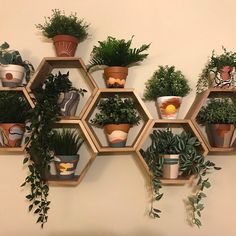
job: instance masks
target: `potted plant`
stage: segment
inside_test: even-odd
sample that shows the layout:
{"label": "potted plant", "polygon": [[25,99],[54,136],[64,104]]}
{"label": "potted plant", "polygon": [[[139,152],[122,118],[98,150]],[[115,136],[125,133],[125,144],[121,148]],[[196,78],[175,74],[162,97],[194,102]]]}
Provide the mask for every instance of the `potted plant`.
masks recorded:
{"label": "potted plant", "polygon": [[53,150],[54,154],[54,161],[58,178],[62,180],[70,180],[74,178],[77,165],[80,156],[78,153],[84,141],[80,134],[75,130],[67,129],[63,129],[62,131],[60,130],[55,130],[50,141],[51,150]]}
{"label": "potted plant", "polygon": [[223,53],[219,55],[216,54],[214,50],[213,51],[211,56],[204,68],[198,80],[197,85],[197,93],[200,93],[204,91],[209,87],[222,88],[227,88],[234,87],[235,85],[236,77],[235,73],[236,63],[236,54],[235,52],[227,51],[226,48],[222,47],[223,49]]}
{"label": "potted plant", "polygon": [[[140,152],[147,164],[151,173],[152,191],[154,195],[152,199],[151,207],[149,215],[154,218],[160,218],[160,213],[162,212],[158,208],[154,207],[154,200],[159,201],[163,197],[163,193],[159,193],[162,186],[161,179],[163,178],[165,169],[164,165],[168,164],[163,157],[163,153],[179,153],[179,175],[184,177],[194,175],[197,179],[197,186],[195,194],[188,197],[191,213],[191,223],[197,225],[199,228],[201,225],[200,216],[201,218],[201,212],[204,208],[203,201],[206,195],[203,191],[211,186],[209,179],[210,178],[206,178],[206,174],[209,173],[209,170],[214,169],[219,170],[220,168],[215,166],[213,162],[204,160],[204,156],[198,151],[198,147],[200,143],[197,138],[189,133],[183,132],[180,134],[175,134],[168,128],[163,130],[162,129],[154,130],[152,134],[150,134],[151,142],[150,146],[145,150],[141,149]],[[168,161],[169,168],[173,168],[170,166],[173,164],[176,165],[176,160],[173,162]],[[175,170],[178,167],[174,167]]]}
{"label": "potted plant", "polygon": [[116,95],[110,97],[101,99],[97,107],[99,111],[91,121],[90,120],[91,124],[95,125],[99,127],[104,127],[108,140],[110,147],[125,147],[129,130],[132,125],[138,125],[141,118],[140,117],[135,107],[135,104],[132,98],[121,98],[118,94],[114,94]]}
{"label": "potted plant", "polygon": [[206,105],[202,107],[197,116],[196,119],[198,123],[206,126],[206,131],[210,145],[213,147],[223,147],[227,148],[230,147],[233,135],[235,129],[236,119],[236,105],[233,101],[228,98],[214,98],[210,99]]}
{"label": "potted plant", "polygon": [[143,52],[149,48],[150,44],[144,44],[138,48],[131,48],[132,40],[134,36],[132,36],[130,40],[126,41],[125,39],[117,39],[114,37],[108,36],[105,41],[98,41],[99,46],[94,46],[91,55],[90,65],[88,67],[89,70],[96,66],[104,66],[104,74],[107,87],[118,88],[123,88],[125,83],[126,78],[128,74],[128,67],[129,67],[142,61],[149,55]]}
{"label": "potted plant", "polygon": [[33,71],[34,73],[34,68],[32,64],[28,61],[24,61],[21,56],[19,52],[20,51],[13,50],[9,50],[9,44],[5,41],[0,47],[0,78],[2,82],[2,86],[12,87],[16,87],[21,85],[24,77],[24,75],[27,83],[30,79],[30,75]]}
{"label": "potted plant", "polygon": [[1,91],[0,94],[0,129],[2,142],[2,146],[7,147],[17,147],[21,146],[22,139],[25,131],[25,123],[29,116],[29,111],[30,107],[28,103],[22,93],[14,91]]}
{"label": "potted plant", "polygon": [[188,95],[190,91],[190,87],[185,77],[180,70],[176,70],[174,66],[169,66],[159,66],[158,70],[154,72],[153,76],[146,82],[146,88],[144,94],[144,99],[149,100],[156,100],[161,118],[166,119],[176,119],[178,114],[179,109],[182,101],[182,97]]}
{"label": "potted plant", "polygon": [[84,41],[88,36],[87,32],[89,25],[83,19],[79,19],[76,13],[72,13],[67,16],[63,10],[63,12],[58,9],[53,9],[51,17],[45,17],[45,21],[44,24],[36,24],[36,28],[42,31],[42,34],[46,37],[53,40],[56,51],[57,56],[61,57],[66,56],[64,57],[69,57],[74,56],[78,43]]}

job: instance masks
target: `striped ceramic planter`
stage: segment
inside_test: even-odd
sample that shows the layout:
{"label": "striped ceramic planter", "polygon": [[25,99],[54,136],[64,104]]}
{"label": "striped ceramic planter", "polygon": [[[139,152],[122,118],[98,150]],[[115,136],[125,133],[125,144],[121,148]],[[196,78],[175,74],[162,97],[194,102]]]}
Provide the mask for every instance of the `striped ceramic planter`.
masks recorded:
{"label": "striped ceramic planter", "polygon": [[170,179],[174,179],[178,178],[179,172],[179,155],[177,154],[165,154],[160,156],[163,158],[164,158],[163,171],[163,178]]}
{"label": "striped ceramic planter", "polygon": [[1,135],[2,143],[1,145],[7,147],[17,147],[21,146],[23,136],[24,136],[25,129],[25,125],[24,124],[14,123],[0,123],[0,131]]}
{"label": "striped ceramic planter", "polygon": [[128,133],[130,128],[130,124],[108,124],[104,126],[105,132],[106,133],[109,144],[112,147],[124,147],[126,144]]}

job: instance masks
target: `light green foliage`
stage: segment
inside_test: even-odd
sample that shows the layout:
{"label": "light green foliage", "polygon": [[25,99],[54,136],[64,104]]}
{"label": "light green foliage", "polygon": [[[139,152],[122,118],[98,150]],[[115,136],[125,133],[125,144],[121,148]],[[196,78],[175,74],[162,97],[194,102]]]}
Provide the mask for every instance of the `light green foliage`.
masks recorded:
{"label": "light green foliage", "polygon": [[36,28],[42,31],[43,35],[48,38],[52,38],[57,35],[70,35],[76,37],[79,41],[80,42],[84,41],[88,36],[87,29],[88,31],[89,26],[83,19],[79,19],[77,15],[77,13],[72,13],[68,16],[66,16],[64,10],[63,12],[58,9],[53,9],[52,12],[52,16],[50,17],[45,17],[45,23],[43,24],[38,24],[37,23]]}
{"label": "light green foliage", "polygon": [[205,124],[236,124],[236,104],[231,100],[227,98],[211,98],[206,105],[202,107],[198,114],[196,118],[197,122],[204,125]]}
{"label": "light green foliage", "polygon": [[132,98],[122,98],[117,94],[114,95],[114,96],[106,98],[102,98],[99,103],[98,106],[99,113],[96,113],[94,118],[90,122],[95,125],[102,127],[107,124],[125,124],[138,125],[141,118],[138,114],[137,110],[135,107],[135,103]]}
{"label": "light green foliage", "polygon": [[158,70],[154,72],[153,76],[148,80],[146,84],[146,88],[144,94],[144,98],[147,100],[155,100],[159,97],[164,96],[178,96],[183,97],[189,94],[190,90],[191,90],[185,77],[182,73],[181,71],[177,70],[176,71],[174,66],[159,66]]}
{"label": "light green foliage", "polygon": [[110,36],[108,36],[107,40],[103,41],[98,41],[99,46],[94,46],[93,50],[92,50],[90,63],[89,68],[90,69],[95,66],[103,65],[108,66],[121,66],[125,67],[135,63],[137,63],[142,61],[149,55],[142,52],[146,51],[150,46],[150,44],[144,44],[139,48],[130,48],[131,46],[132,40],[134,36],[133,35],[131,39],[127,41],[123,40],[125,39],[120,39],[120,40]]}

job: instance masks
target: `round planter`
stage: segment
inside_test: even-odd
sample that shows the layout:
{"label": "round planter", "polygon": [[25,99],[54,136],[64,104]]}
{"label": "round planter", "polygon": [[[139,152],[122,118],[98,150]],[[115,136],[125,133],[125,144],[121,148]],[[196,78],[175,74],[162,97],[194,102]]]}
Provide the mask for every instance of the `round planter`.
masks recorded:
{"label": "round planter", "polygon": [[229,88],[232,86],[233,82],[235,79],[236,74],[235,73],[235,67],[225,66],[219,71],[217,71],[217,68],[212,69],[209,74],[210,84],[212,84],[212,87],[219,88]]}
{"label": "round planter", "polygon": [[179,172],[179,155],[177,154],[165,154],[160,156],[163,158],[164,158],[163,171],[163,178],[170,179],[174,179],[178,178]]}
{"label": "round planter", "polygon": [[177,119],[178,114],[180,106],[182,102],[182,97],[176,96],[164,96],[162,97],[158,97],[157,99],[157,103],[159,111],[160,117],[163,119]]}
{"label": "round planter", "polygon": [[15,123],[0,123],[0,130],[2,142],[3,143],[2,146],[9,147],[20,147],[25,130],[25,125],[23,124]]}
{"label": "round planter", "polygon": [[63,116],[75,116],[76,110],[79,102],[80,96],[80,94],[76,91],[68,91],[70,92],[61,93],[58,100],[58,104],[60,108],[62,117]]}
{"label": "round planter", "polygon": [[104,126],[105,132],[106,133],[109,144],[109,146],[114,147],[124,147],[126,144],[128,133],[131,125],[129,124],[108,124]]}
{"label": "round planter", "polygon": [[10,65],[0,65],[0,78],[2,82],[2,86],[5,87],[16,87],[22,85],[22,83],[25,73],[25,68],[21,66],[17,65],[13,65],[9,64]]}
{"label": "round planter", "polygon": [[78,155],[73,155],[69,156],[65,155],[55,155],[54,157],[54,161],[57,175],[59,179],[69,180],[74,178],[75,177],[75,173],[76,169],[79,159],[80,156]]}
{"label": "round planter", "polygon": [[206,131],[210,145],[213,147],[218,147],[229,148],[231,144],[231,143],[235,128],[235,125],[233,124],[208,124],[206,127]]}
{"label": "round planter", "polygon": [[53,37],[54,47],[55,45],[56,55],[59,57],[73,57],[77,48],[78,42],[77,38],[73,37],[75,36],[65,35],[58,35]]}
{"label": "round planter", "polygon": [[123,67],[111,66],[113,67],[108,67],[104,69],[104,75],[106,83],[106,86],[109,88],[124,88],[124,87],[128,73],[128,69],[127,67]]}

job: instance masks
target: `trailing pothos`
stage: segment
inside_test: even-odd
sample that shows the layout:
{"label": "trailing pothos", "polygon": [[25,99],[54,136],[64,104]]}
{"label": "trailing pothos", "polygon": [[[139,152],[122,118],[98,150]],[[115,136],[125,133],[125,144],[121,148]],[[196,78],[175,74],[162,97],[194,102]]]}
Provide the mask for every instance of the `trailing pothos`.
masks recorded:
{"label": "trailing pothos", "polygon": [[53,156],[52,148],[50,146],[50,140],[53,134],[53,127],[55,122],[59,120],[60,110],[57,101],[60,93],[69,90],[72,86],[68,77],[70,73],[62,74],[59,71],[58,75],[49,74],[45,82],[33,90],[34,96],[35,107],[30,110],[29,118],[29,124],[26,128],[30,135],[26,140],[29,144],[26,149],[26,156],[23,163],[28,165],[29,174],[21,186],[30,186],[30,192],[26,197],[30,204],[28,209],[38,215],[37,223],[41,223],[41,228],[48,221],[48,211],[50,208],[50,202],[48,199],[49,189],[46,178],[46,174],[49,170],[49,164],[52,160]]}
{"label": "trailing pothos", "polygon": [[199,150],[200,143],[196,137],[188,133],[184,132],[180,134],[173,134],[171,130],[168,128],[165,130],[160,129],[158,130],[154,130],[152,134],[150,134],[151,141],[151,145],[145,151],[141,148],[140,152],[147,164],[149,168],[151,175],[152,189],[153,197],[151,201],[151,206],[150,210],[149,215],[154,218],[160,218],[161,210],[153,206],[155,201],[159,201],[162,197],[164,193],[159,193],[162,186],[161,180],[162,176],[162,170],[164,158],[161,157],[160,154],[171,154],[171,152],[180,154],[180,159],[179,163],[180,167],[180,175],[183,177],[189,177],[194,175],[197,179],[197,186],[195,194],[189,197],[188,200],[192,210],[191,218],[191,222],[199,227],[201,226],[200,216],[201,218],[201,212],[204,208],[203,199],[207,196],[204,192],[205,189],[210,187],[211,185],[208,178],[205,177],[209,170],[213,169],[217,170],[222,169],[215,166],[215,163],[204,159],[204,157]]}

